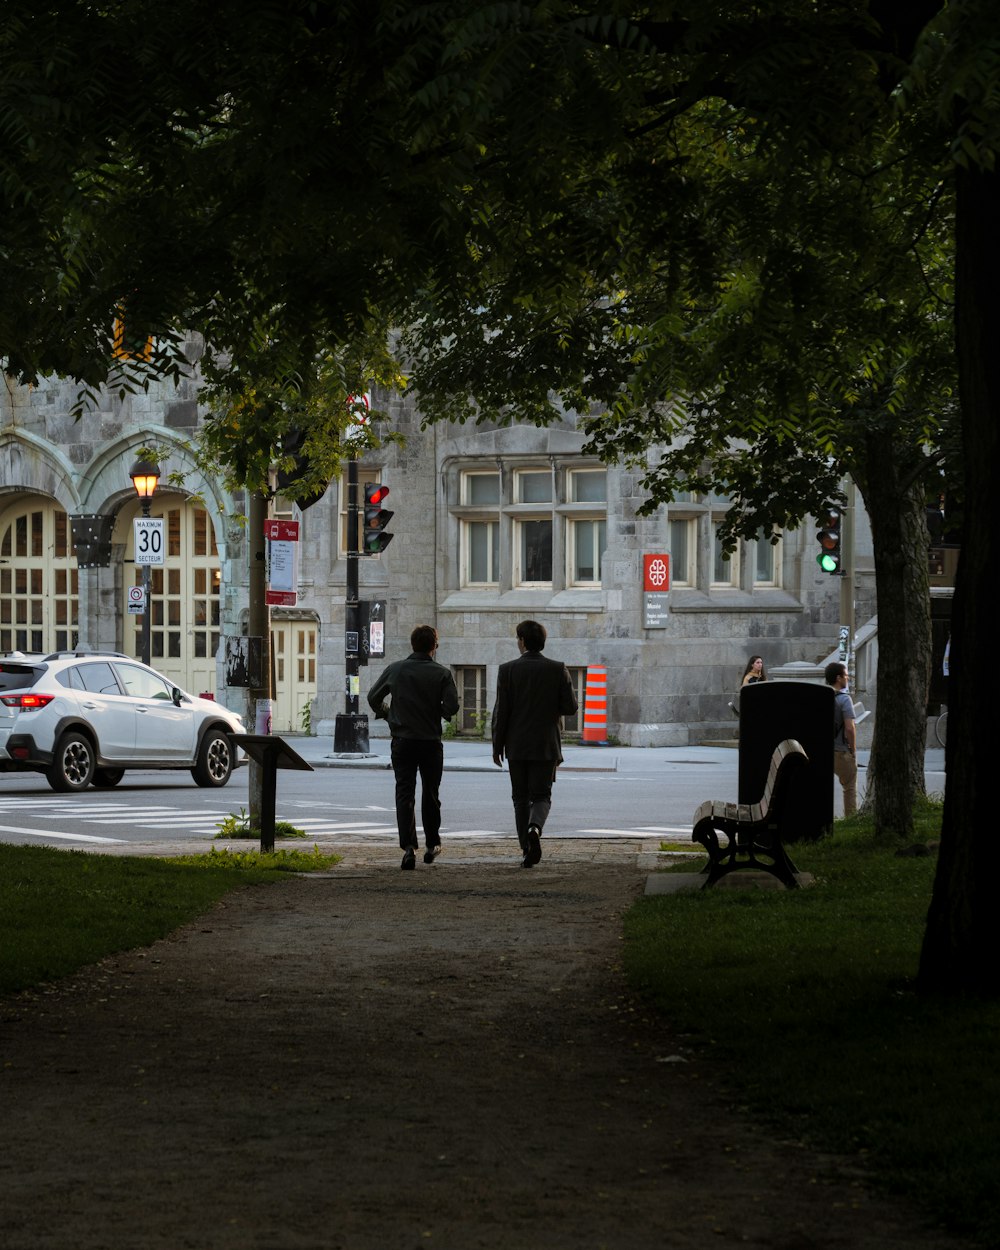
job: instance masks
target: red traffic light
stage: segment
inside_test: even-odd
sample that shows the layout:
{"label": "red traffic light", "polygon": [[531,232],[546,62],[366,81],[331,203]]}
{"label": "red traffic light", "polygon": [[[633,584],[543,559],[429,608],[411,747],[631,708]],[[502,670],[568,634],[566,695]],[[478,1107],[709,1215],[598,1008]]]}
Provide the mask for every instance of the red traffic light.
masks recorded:
{"label": "red traffic light", "polygon": [[383,509],[381,505],[390,493],[388,487],[380,483],[366,483],[365,488],[364,521],[362,547],[363,554],[378,555],[387,547],[393,536],[385,528],[394,514],[391,510]]}

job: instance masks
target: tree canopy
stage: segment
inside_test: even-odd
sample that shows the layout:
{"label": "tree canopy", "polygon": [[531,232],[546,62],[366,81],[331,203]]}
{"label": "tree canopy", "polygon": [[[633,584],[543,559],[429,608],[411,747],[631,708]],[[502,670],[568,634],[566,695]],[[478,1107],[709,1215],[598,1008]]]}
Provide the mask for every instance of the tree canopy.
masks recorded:
{"label": "tree canopy", "polygon": [[[224,0],[208,9],[189,0],[157,8],[132,0],[104,8],[77,0],[53,0],[31,18],[5,14],[0,35],[0,250],[8,280],[0,290],[0,346],[15,377],[55,372],[100,385],[113,365],[126,385],[183,367],[182,331],[195,328],[228,359],[259,398],[262,367],[282,392],[287,379],[306,379],[305,394],[381,326],[406,327],[407,370],[427,418],[550,420],[566,403],[591,414],[592,448],[645,461],[651,507],[683,481],[730,490],[734,531],[753,533],[765,522],[794,524],[849,471],[866,493],[884,568],[896,570],[879,609],[890,616],[908,715],[903,756],[917,759],[922,669],[918,542],[919,474],[948,450],[960,381],[965,498],[984,498],[999,396],[978,332],[990,320],[984,282],[996,244],[981,226],[995,202],[1000,125],[1000,19],[986,0],[932,0],[709,4],[672,0],[641,6],[597,0],[488,4],[480,0]],[[986,851],[971,829],[980,795],[975,721],[983,694],[955,682],[951,737],[973,762],[961,795],[949,788],[936,941],[933,983],[944,983],[992,930],[984,908],[958,906]],[[966,674],[985,653],[985,628],[971,603],[987,586],[981,531],[967,525],[952,659]],[[153,360],[114,362],[109,327],[118,309],[133,333],[156,332]],[[959,353],[949,342],[952,238],[958,236]],[[257,460],[288,418],[267,421]]]}

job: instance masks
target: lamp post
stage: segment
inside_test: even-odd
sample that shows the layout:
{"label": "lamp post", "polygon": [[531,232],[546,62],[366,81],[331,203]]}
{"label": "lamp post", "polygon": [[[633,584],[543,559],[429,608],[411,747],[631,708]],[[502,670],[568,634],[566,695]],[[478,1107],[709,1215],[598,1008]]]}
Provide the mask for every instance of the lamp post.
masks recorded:
{"label": "lamp post", "polygon": [[[143,518],[149,518],[151,501],[158,485],[159,475],[158,466],[148,461],[139,459],[133,464],[129,474],[141,503]],[[151,661],[151,613],[150,590],[150,563],[144,562],[142,568],[142,584],[144,592],[143,618],[141,640],[141,661],[148,666]]]}

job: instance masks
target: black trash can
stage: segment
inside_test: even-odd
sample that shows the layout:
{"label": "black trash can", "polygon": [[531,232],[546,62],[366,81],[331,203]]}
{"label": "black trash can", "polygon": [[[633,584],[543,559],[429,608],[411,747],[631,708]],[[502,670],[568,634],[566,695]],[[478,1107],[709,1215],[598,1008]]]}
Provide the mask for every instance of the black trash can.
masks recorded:
{"label": "black trash can", "polygon": [[785,739],[797,739],[809,757],[808,766],[794,770],[780,826],[781,841],[788,843],[821,838],[832,829],[834,808],[833,783],[834,692],[831,686],[808,683],[773,681],[743,687],[739,696],[739,758],[738,797],[740,803],[755,803],[762,797],[774,748]]}

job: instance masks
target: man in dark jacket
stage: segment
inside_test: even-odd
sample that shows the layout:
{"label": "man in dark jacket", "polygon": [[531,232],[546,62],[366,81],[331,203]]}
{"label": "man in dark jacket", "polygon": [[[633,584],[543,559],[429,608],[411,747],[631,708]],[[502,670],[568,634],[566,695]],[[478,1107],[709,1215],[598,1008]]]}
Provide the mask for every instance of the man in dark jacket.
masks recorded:
{"label": "man in dark jacket", "polygon": [[404,852],[401,867],[405,870],[413,870],[418,846],[415,817],[416,778],[419,771],[421,782],[421,812],[425,843],[424,863],[433,863],[441,850],[441,809],[439,790],[443,771],[442,718],[450,720],[458,710],[459,702],[455,682],[449,669],[434,660],[439,638],[431,626],[421,625],[412,630],[410,641],[412,652],[406,659],[389,665],[378,678],[368,694],[368,703],[378,717],[387,719],[391,734],[391,757],[396,782],[395,795],[399,843]]}
{"label": "man in dark jacket", "polygon": [[531,867],[541,860],[540,836],[551,807],[551,792],[557,766],[562,762],[560,718],[577,712],[577,702],[566,666],[541,655],[547,636],[545,627],[529,619],[515,627],[520,658],[500,665],[492,723],[493,760],[499,768],[506,755],[509,769],[517,835],[523,854],[522,867]]}

